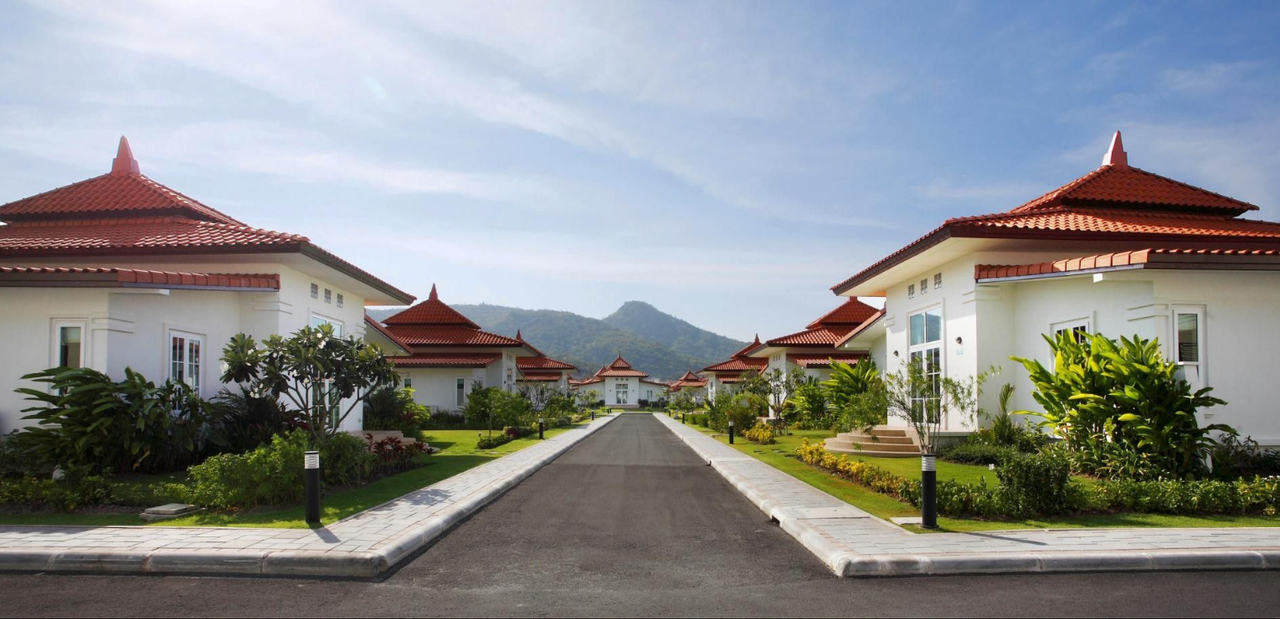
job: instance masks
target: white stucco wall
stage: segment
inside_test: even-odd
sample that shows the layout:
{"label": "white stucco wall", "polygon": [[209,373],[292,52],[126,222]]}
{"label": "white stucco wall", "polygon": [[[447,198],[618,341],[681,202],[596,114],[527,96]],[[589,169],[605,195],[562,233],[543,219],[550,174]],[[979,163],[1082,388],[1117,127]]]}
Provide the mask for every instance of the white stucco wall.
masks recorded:
{"label": "white stucco wall", "polygon": [[408,378],[412,383],[414,401],[435,411],[456,411],[460,409],[456,399],[456,380],[464,379],[464,404],[475,381],[480,381],[482,386],[493,386],[487,381],[486,370],[482,368],[458,368],[432,369],[417,368],[413,369],[398,369],[397,372],[403,379]]}
{"label": "white stucco wall", "polygon": [[[343,335],[363,336],[364,298],[281,264],[205,261],[189,263],[115,259],[107,261],[78,260],[66,266],[109,266],[202,272],[279,273],[281,290],[265,292],[167,289],[82,288],[0,288],[0,335],[7,344],[7,354],[0,355],[0,433],[26,426],[19,411],[28,405],[12,390],[22,385],[19,376],[53,366],[54,319],[79,319],[87,323],[86,366],[103,371],[117,380],[129,366],[157,384],[169,378],[169,332],[175,329],[203,337],[204,349],[201,372],[201,396],[212,397],[223,387],[219,382],[221,349],[234,334],[244,332],[260,340],[272,334],[288,335],[309,324],[313,314],[343,325]],[[357,430],[362,427],[362,413],[357,407],[344,422],[343,429]],[[312,282],[319,286],[318,299],[309,296]],[[339,292],[345,297],[341,309],[336,303]],[[324,289],[332,291],[326,304]]]}

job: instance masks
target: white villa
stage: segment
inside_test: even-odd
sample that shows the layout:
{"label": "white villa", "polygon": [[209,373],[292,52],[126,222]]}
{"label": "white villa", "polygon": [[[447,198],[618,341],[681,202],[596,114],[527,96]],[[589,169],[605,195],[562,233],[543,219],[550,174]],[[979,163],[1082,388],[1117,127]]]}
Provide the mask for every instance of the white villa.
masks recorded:
{"label": "white villa", "polygon": [[498,387],[509,392],[515,392],[521,384],[544,383],[568,387],[567,373],[575,367],[548,357],[525,341],[519,333],[513,338],[483,331],[478,325],[440,300],[434,284],[427,299],[386,319],[385,326],[367,336],[373,341],[394,343],[401,353],[390,357],[406,387],[413,389],[415,402],[436,410],[455,411],[462,408],[474,383],[484,387]]}
{"label": "white villa", "polygon": [[770,373],[775,369],[785,373],[795,369],[801,370],[806,377],[825,380],[830,377],[832,360],[855,364],[868,354],[864,351],[851,351],[838,346],[848,335],[879,316],[880,311],[854,298],[849,298],[839,306],[810,323],[801,331],[771,339],[753,348],[747,353],[748,357],[767,360],[767,365],[762,372]]}
{"label": "white villa", "polygon": [[614,361],[598,370],[592,377],[579,381],[572,381],[573,388],[579,391],[595,391],[607,406],[622,408],[639,408],[639,400],[652,401],[666,397],[669,390],[669,384],[649,379],[649,374],[635,368],[620,355]]}
{"label": "white villa", "polygon": [[[0,338],[5,344],[0,366],[0,434],[26,426],[21,410],[30,406],[13,388],[36,385],[19,377],[51,367],[90,367],[121,380],[127,366],[158,383],[171,378],[188,383],[207,399],[220,391],[219,351],[234,334],[243,333],[262,339],[275,334],[288,335],[308,325],[331,324],[343,335],[364,335],[364,305],[410,304],[414,297],[313,244],[306,236],[256,229],[144,176],[123,137],[109,173],[0,206]],[[363,420],[357,411],[345,419],[344,430],[361,430]]]}
{"label": "white villa", "polygon": [[688,393],[692,398],[694,402],[699,403],[704,402],[707,394],[707,380],[701,377],[690,370],[688,370],[685,375],[670,384],[669,389],[670,393]]}
{"label": "white villa", "polygon": [[[895,372],[909,359],[921,359],[928,371],[963,378],[997,365],[1003,369],[993,385],[1009,382],[1017,386],[1016,408],[1038,411],[1025,370],[1009,357],[1030,357],[1052,366],[1042,335],[1071,330],[1159,339],[1169,359],[1181,364],[1184,377],[1195,386],[1209,386],[1229,404],[1203,411],[1204,422],[1228,424],[1265,445],[1280,445],[1280,413],[1275,402],[1274,371],[1266,361],[1280,343],[1274,316],[1280,304],[1280,224],[1244,218],[1256,206],[1130,166],[1118,131],[1099,169],[1007,212],[953,219],[832,288],[838,296],[885,298],[885,312],[839,341],[844,350],[867,351],[884,371]],[[947,419],[945,429],[960,432],[973,429],[956,419]],[[983,406],[993,410],[996,388],[988,387]]]}

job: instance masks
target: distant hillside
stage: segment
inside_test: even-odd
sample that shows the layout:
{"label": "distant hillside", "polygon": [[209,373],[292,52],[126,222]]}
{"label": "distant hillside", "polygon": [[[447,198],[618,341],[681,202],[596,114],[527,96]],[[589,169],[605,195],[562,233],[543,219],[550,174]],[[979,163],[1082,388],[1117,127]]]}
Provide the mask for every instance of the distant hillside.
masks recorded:
{"label": "distant hillside", "polygon": [[[511,336],[519,329],[527,340],[548,355],[578,366],[578,376],[592,374],[620,353],[637,368],[660,380],[675,380],[688,369],[697,370],[726,358],[746,344],[698,328],[641,302],[628,302],[610,317],[600,320],[563,311],[547,310],[531,310],[484,304],[451,306],[488,331]],[[370,310],[370,315],[380,321],[399,310]]]}
{"label": "distant hillside", "polygon": [[723,360],[744,347],[745,343],[701,329],[685,321],[663,312],[643,301],[628,301],[612,314],[603,319],[605,323],[666,346],[675,352],[691,356],[710,357],[716,361]]}

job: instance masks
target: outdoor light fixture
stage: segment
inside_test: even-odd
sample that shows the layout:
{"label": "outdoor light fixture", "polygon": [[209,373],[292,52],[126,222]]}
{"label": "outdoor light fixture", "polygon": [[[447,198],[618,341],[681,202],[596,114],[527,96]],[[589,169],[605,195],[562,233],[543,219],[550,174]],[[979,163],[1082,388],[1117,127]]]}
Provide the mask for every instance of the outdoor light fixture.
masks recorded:
{"label": "outdoor light fixture", "polygon": [[545,419],[540,417],[538,422],[539,424],[539,439],[543,441],[545,426]]}
{"label": "outdoor light fixture", "polygon": [[734,444],[734,421],[730,420],[728,423],[729,433],[728,431],[729,441],[730,444]]}
{"label": "outdoor light fixture", "polygon": [[893,354],[895,358],[899,357],[899,353],[896,349],[895,351],[894,349]]}
{"label": "outdoor light fixture", "polygon": [[305,451],[304,458],[305,510],[305,522],[312,527],[321,525],[320,506],[320,451]]}
{"label": "outdoor light fixture", "polygon": [[936,491],[937,487],[936,466],[936,456],[931,454],[924,454],[921,459],[922,469],[922,486],[921,490],[922,508],[922,518],[921,527],[927,529],[937,529],[937,508]]}

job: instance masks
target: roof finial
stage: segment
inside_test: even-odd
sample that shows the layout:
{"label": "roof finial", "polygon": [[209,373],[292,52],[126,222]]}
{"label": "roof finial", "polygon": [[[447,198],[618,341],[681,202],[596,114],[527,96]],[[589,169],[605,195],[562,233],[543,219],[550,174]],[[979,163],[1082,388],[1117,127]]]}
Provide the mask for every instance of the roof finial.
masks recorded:
{"label": "roof finial", "polygon": [[1118,168],[1128,168],[1128,163],[1127,154],[1124,150],[1121,136],[1121,132],[1117,130],[1114,135],[1113,139],[1109,148],[1102,161],[1103,166],[1109,165]]}
{"label": "roof finial", "polygon": [[516,337],[515,339],[519,341],[523,341],[520,328],[517,331]]}
{"label": "roof finial", "polygon": [[429,295],[429,300],[438,301],[438,296],[436,286],[433,282],[432,288]]}
{"label": "roof finial", "polygon": [[134,158],[126,136],[120,138],[117,155],[113,161],[111,174],[140,174],[139,164]]}

